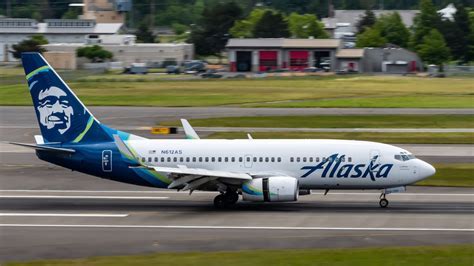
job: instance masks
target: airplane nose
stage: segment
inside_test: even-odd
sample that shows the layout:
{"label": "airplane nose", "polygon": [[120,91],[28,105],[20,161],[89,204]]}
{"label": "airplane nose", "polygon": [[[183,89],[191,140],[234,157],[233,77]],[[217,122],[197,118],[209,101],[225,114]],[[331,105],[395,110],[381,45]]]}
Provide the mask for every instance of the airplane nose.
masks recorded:
{"label": "airplane nose", "polygon": [[434,175],[436,172],[436,170],[432,165],[421,160],[420,159],[419,173],[419,175],[418,173],[420,179],[424,179]]}

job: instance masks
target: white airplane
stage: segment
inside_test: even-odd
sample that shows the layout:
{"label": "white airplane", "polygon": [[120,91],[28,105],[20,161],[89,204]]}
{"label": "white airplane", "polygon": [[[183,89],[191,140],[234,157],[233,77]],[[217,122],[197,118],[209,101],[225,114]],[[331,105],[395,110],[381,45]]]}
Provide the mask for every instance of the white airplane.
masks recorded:
{"label": "white airplane", "polygon": [[386,144],[362,141],[321,139],[317,140],[290,140],[252,139],[220,140],[200,139],[187,120],[182,120],[187,139],[168,140],[143,138],[107,127],[98,121],[39,53],[22,53],[22,60],[42,136],[35,136],[37,144],[12,143],[36,149],[37,156],[41,159],[73,170],[116,181],[145,186],[192,191],[199,190],[220,192],[214,199],[215,206],[221,208],[235,204],[241,194],[244,201],[265,202],[280,202],[297,201],[299,195],[309,194],[312,189],[332,190],[337,189],[381,189],[380,207],[387,207],[386,194],[405,191],[405,186],[426,178],[436,173],[434,167],[401,148]]}

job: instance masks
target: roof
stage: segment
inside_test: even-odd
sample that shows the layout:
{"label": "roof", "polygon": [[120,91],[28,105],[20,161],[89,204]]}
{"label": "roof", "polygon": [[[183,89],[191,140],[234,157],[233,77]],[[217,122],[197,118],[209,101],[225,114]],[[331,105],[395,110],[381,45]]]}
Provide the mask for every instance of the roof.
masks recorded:
{"label": "roof", "polygon": [[226,46],[228,48],[257,48],[261,47],[274,48],[338,48],[340,45],[340,40],[336,39],[298,39],[276,38],[241,38],[237,39],[229,39],[229,40]]}
{"label": "roof", "polygon": [[[335,10],[334,16],[337,20],[338,23],[350,23],[354,26],[360,19],[364,14],[366,10]],[[412,26],[415,15],[421,11],[417,10],[373,10],[374,14],[379,18],[382,14],[386,14],[394,12],[398,12],[400,15],[404,24],[408,27]]]}
{"label": "roof", "polygon": [[90,26],[84,27],[76,27],[72,26],[66,27],[58,27],[52,26],[48,27],[48,23],[55,22],[71,22],[76,21],[83,22],[87,22],[87,20],[47,20],[43,23],[38,23],[34,20],[29,19],[27,20],[23,19],[9,18],[4,19],[0,19],[0,21],[5,21],[14,22],[18,23],[23,21],[26,22],[31,22],[31,26],[12,26],[10,27],[6,26],[0,27],[0,34],[66,34],[114,34],[118,33],[123,24],[121,23],[94,23]]}
{"label": "roof", "polygon": [[364,53],[364,49],[342,49],[338,51],[336,55],[337,58],[362,58]]}

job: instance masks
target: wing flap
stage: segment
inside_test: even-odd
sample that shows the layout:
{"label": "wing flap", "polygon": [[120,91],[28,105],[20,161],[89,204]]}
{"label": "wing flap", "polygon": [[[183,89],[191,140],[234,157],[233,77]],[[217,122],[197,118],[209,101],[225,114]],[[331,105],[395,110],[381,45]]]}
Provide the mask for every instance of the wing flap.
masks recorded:
{"label": "wing flap", "polygon": [[177,168],[167,167],[152,167],[155,171],[174,174],[183,175],[204,176],[210,177],[227,178],[246,180],[250,180],[253,178],[249,175],[244,173],[237,173],[225,171],[211,170],[204,169],[198,168],[191,168],[181,167]]}

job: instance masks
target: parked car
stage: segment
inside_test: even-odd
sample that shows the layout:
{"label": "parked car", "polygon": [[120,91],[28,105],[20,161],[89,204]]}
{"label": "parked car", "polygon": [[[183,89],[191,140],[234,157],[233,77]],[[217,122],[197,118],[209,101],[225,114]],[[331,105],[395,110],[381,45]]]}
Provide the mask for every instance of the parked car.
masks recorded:
{"label": "parked car", "polygon": [[320,68],[314,67],[310,67],[303,69],[303,72],[321,72],[325,70]]}
{"label": "parked car", "polygon": [[201,74],[200,76],[203,78],[221,78],[224,76],[221,74],[217,73],[217,71],[213,70],[207,70],[206,73]]}
{"label": "parked car", "polygon": [[145,63],[132,63],[130,66],[125,68],[123,73],[126,74],[147,74],[148,72],[148,68],[147,68]]}
{"label": "parked car", "polygon": [[198,60],[190,60],[192,61],[188,61],[183,64],[184,68],[184,72],[188,74],[193,74],[206,72],[207,66],[207,65],[204,61]]}
{"label": "parked car", "polygon": [[169,74],[180,74],[181,72],[181,70],[179,66],[175,65],[168,65],[166,68],[166,73]]}

